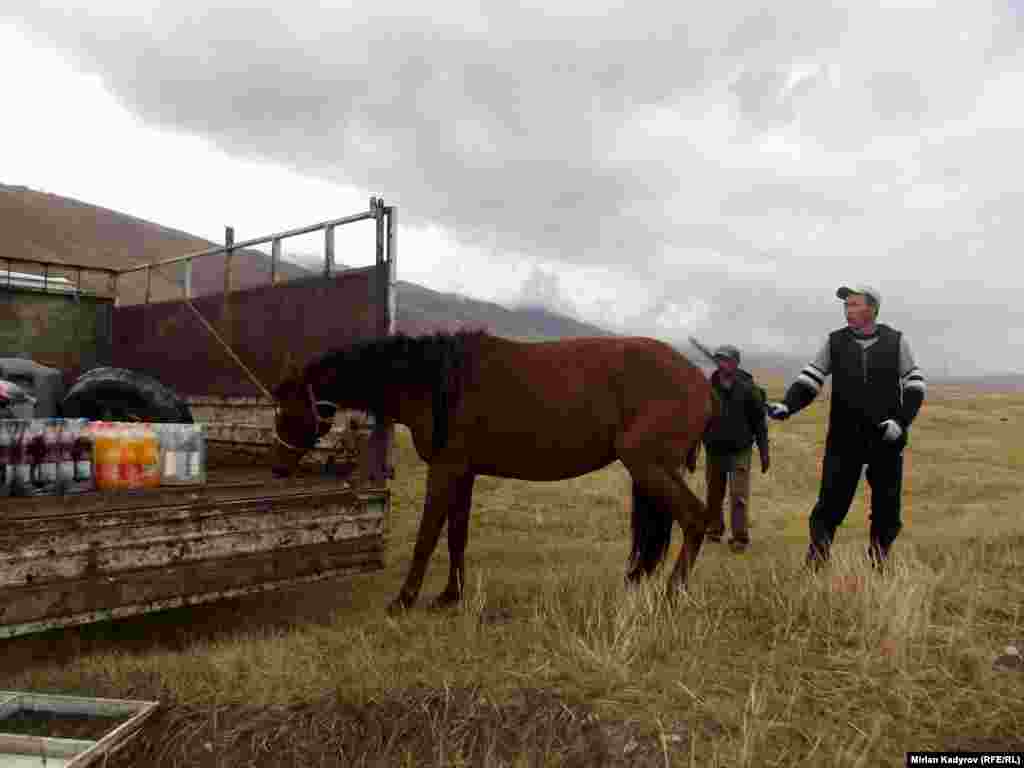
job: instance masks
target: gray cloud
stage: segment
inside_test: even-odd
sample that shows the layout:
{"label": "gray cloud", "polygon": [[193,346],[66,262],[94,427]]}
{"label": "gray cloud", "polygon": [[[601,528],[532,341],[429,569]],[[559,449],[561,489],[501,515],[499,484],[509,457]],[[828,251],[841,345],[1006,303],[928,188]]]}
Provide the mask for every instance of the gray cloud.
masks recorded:
{"label": "gray cloud", "polygon": [[[965,369],[1024,369],[1024,353],[1005,350],[1024,324],[1006,276],[1023,229],[1018,212],[1024,192],[1017,144],[1023,120],[1016,96],[1024,82],[1020,3],[952,0],[939,9],[860,2],[721,3],[695,13],[684,3],[547,3],[524,9],[507,3],[392,4],[378,13],[299,2],[210,9],[192,2],[100,6],[14,0],[3,10],[37,37],[66,49],[146,122],[207,137],[230,153],[278,162],[301,172],[381,193],[402,207],[404,224],[438,224],[464,245],[544,262],[504,298],[539,302],[632,332],[682,338],[695,328],[741,344],[812,352],[818,338],[842,319],[831,295],[839,281],[869,279],[889,295],[884,314],[932,358],[955,355]],[[622,283],[579,299],[571,275],[583,268],[605,269]]]}

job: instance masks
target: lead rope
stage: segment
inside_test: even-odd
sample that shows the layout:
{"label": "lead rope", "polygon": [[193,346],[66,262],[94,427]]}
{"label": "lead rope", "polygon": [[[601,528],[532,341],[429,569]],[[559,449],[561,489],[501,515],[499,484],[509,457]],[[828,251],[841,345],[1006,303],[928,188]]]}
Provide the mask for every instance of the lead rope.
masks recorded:
{"label": "lead rope", "polygon": [[216,330],[197,309],[189,298],[185,297],[184,301],[214,338],[219,342],[231,357],[265,396],[274,403],[274,420],[273,427],[274,437],[277,442],[293,451],[302,453],[306,451],[292,445],[280,437],[277,428],[278,405],[276,399],[266,388],[223,339]]}

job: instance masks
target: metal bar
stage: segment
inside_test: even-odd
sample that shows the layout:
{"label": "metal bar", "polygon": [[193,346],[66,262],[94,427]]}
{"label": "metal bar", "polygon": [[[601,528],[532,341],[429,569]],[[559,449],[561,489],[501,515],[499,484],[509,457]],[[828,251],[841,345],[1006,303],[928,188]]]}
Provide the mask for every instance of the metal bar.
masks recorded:
{"label": "metal bar", "polygon": [[[338,226],[363,220],[375,218],[375,212],[367,211],[341,218],[248,240],[233,244],[234,249],[241,249],[272,242],[275,238],[280,239],[306,234],[320,230],[330,226]],[[217,246],[212,248],[194,252],[180,256],[149,263],[153,266],[162,266],[204,256],[215,255],[226,251],[226,246]],[[138,264],[133,266],[111,270],[122,274],[144,269],[148,264]]]}
{"label": "metal bar", "polygon": [[[231,348],[233,340],[233,327],[232,308],[230,302],[230,294],[232,289],[233,265],[235,251],[234,246],[234,229],[230,226],[225,226],[225,247],[224,280],[221,321],[223,344],[231,356],[242,368],[248,372],[248,368],[244,365]],[[194,305],[190,305],[194,314],[199,314]],[[257,385],[261,386],[257,380]]]}
{"label": "metal bar", "polygon": [[36,259],[29,257],[22,257],[15,260],[4,256],[4,261],[8,262],[8,270],[10,270],[10,262],[13,261],[26,264],[31,264],[42,267],[47,266],[63,269],[69,269],[80,268],[86,271],[107,274],[113,274],[122,271],[118,269],[105,267],[100,267],[70,262],[56,262],[48,260]]}
{"label": "metal bar", "polygon": [[[388,335],[390,324],[390,264],[385,258],[385,249],[387,238],[385,223],[386,210],[382,199],[371,198],[371,208],[375,213],[376,234],[375,285],[375,301],[377,305],[377,335],[382,336]],[[368,447],[368,478],[371,484],[383,483],[394,474],[390,463],[390,451],[392,424],[377,413],[375,416]]]}
{"label": "metal bar", "polygon": [[224,279],[224,291],[225,303],[231,290],[232,271],[234,254],[234,231],[233,227],[227,226],[225,229],[225,256]]}
{"label": "metal bar", "polygon": [[335,256],[334,247],[335,243],[334,230],[334,226],[329,226],[324,229],[325,235],[325,257],[324,278],[330,278],[334,272],[334,262]]}
{"label": "metal bar", "polygon": [[376,283],[377,292],[375,299],[378,305],[378,314],[377,331],[378,335],[383,336],[387,334],[387,318],[388,306],[387,297],[388,275],[387,266],[385,258],[385,215],[383,201],[377,198],[371,198],[371,206],[375,213],[376,241],[375,245]]}
{"label": "metal bar", "polygon": [[184,274],[184,294],[186,299],[192,299],[192,258],[188,257],[184,262],[185,269]]}
{"label": "metal bar", "polygon": [[145,305],[149,305],[151,300],[152,274],[152,268],[147,267],[146,272],[146,281],[145,302],[144,300]]}
{"label": "metal bar", "polygon": [[389,279],[388,300],[388,310],[389,314],[387,326],[387,335],[393,335],[397,324],[397,278],[398,226],[398,212],[395,206],[387,207],[387,250]]}
{"label": "metal bar", "polygon": [[279,281],[279,276],[278,272],[281,254],[281,238],[276,238],[272,241],[271,262],[271,284],[276,285]]}

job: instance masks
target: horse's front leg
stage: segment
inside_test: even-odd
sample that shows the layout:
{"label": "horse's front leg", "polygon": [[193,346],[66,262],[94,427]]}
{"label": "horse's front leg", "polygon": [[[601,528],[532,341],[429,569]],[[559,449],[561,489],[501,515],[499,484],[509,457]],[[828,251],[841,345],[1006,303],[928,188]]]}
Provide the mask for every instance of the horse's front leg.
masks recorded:
{"label": "horse's front leg", "polygon": [[468,538],[468,531],[472,499],[472,492],[475,475],[467,473],[455,481],[455,500],[449,511],[448,518],[448,544],[450,565],[448,582],[444,590],[438,595],[433,604],[435,608],[442,608],[460,602],[463,596],[465,581],[465,551]]}
{"label": "horse's front leg", "polygon": [[454,509],[457,499],[458,481],[465,474],[461,468],[431,464],[428,470],[426,497],[413,554],[413,558],[405,581],[397,596],[388,607],[392,612],[409,608],[415,603],[421,589],[428,562],[435,549],[441,530],[450,510]]}

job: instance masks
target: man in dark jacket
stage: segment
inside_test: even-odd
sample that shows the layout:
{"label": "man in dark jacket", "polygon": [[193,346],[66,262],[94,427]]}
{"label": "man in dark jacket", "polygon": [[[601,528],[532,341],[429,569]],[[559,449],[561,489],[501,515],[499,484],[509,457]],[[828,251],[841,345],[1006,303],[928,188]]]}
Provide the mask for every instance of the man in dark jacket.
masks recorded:
{"label": "man in dark jacket", "polygon": [[813,362],[806,366],[786,392],[783,402],[769,405],[769,416],[781,420],[802,410],[817,396],[827,376],[832,375],[831,406],[819,496],[809,518],[810,540],[807,562],[816,569],[828,560],[833,536],[849,510],[864,464],[871,491],[871,515],[868,554],[875,568],[883,565],[901,528],[901,494],[904,448],[907,442],[907,432],[922,405],[926,389],[925,379],[914,360],[908,342],[901,332],[876,322],[880,301],[880,292],[868,286],[842,287],[835,294],[845,302],[847,326],[830,334]]}
{"label": "man in dark jacket", "polygon": [[720,541],[725,529],[724,500],[727,483],[729,487],[731,510],[731,550],[742,553],[749,545],[749,502],[751,482],[752,446],[757,442],[762,472],[766,472],[770,465],[763,389],[756,385],[751,374],[739,368],[740,352],[735,347],[727,345],[716,349],[713,356],[717,366],[710,383],[721,401],[721,414],[702,438],[707,455],[706,465],[707,505],[713,521],[706,534],[711,541]]}

